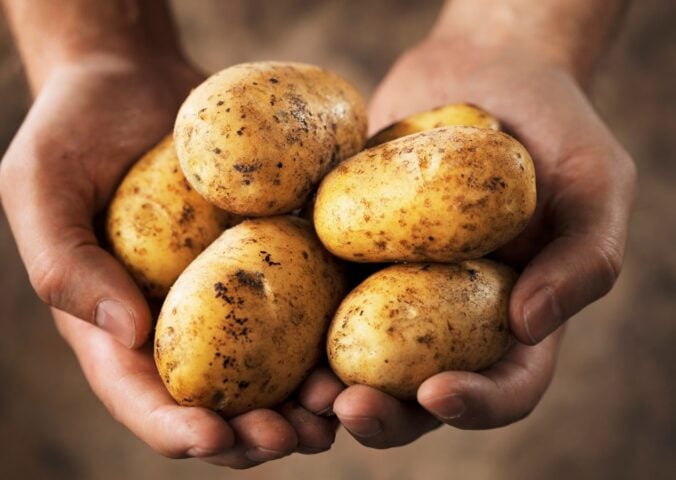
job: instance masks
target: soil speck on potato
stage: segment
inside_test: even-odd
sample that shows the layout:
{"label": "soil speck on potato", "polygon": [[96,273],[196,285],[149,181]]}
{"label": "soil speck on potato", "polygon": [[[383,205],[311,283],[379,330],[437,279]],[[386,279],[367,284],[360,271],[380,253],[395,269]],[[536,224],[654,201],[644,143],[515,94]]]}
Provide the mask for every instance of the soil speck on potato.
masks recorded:
{"label": "soil speck on potato", "polygon": [[250,272],[243,270],[238,270],[235,275],[240,284],[247,286],[251,288],[258,293],[262,293],[264,285],[263,284],[263,274],[260,272]]}

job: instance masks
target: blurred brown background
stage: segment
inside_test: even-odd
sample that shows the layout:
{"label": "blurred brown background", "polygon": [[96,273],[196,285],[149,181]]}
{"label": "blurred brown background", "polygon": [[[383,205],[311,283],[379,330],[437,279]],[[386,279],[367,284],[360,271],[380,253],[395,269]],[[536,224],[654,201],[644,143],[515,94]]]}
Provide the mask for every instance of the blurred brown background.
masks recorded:
{"label": "blurred brown background", "polygon": [[[637,0],[618,41],[600,70],[594,90],[595,103],[605,119],[634,156],[639,166],[641,187],[623,275],[612,293],[577,316],[571,323],[553,385],[536,411],[522,423],[495,431],[465,432],[444,427],[408,447],[386,451],[367,450],[341,431],[332,451],[318,456],[295,456],[246,472],[228,471],[194,461],[174,461],[159,457],[111,418],[89,389],[71,352],[57,335],[47,311],[33,295],[4,217],[0,215],[0,479],[240,478],[247,479],[434,479],[438,478],[495,479],[551,478],[664,479],[676,476],[676,254],[673,250],[676,240],[676,47],[676,3],[671,0]],[[398,53],[427,32],[441,1],[374,0],[357,2],[295,0],[222,2],[216,0],[174,1],[174,7],[186,47],[197,63],[210,72],[235,62],[259,59],[288,59],[316,63],[340,72],[369,94]],[[4,24],[0,23],[0,151],[4,151],[30,104],[19,63]]]}

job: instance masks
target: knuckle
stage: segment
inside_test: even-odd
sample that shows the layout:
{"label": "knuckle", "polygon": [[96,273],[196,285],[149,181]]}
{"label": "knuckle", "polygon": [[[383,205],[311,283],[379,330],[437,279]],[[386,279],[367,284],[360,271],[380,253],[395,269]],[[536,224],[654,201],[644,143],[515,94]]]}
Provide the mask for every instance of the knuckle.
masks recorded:
{"label": "knuckle", "polygon": [[49,246],[33,257],[26,263],[30,282],[40,299],[47,304],[68,312],[77,316],[88,315],[87,311],[82,312],[69,310],[70,304],[78,293],[69,291],[69,285],[78,268],[82,257],[91,256],[90,248],[95,246],[91,238],[92,234],[87,228],[71,226],[64,228],[58,243]]}
{"label": "knuckle", "polygon": [[166,407],[157,407],[150,412],[143,422],[141,428],[142,438],[146,438],[149,445],[155,452],[165,457],[173,459],[184,458],[186,457],[185,449],[173,447],[163,438],[154,434],[158,429],[158,427],[166,422]]}
{"label": "knuckle", "polygon": [[618,157],[619,170],[624,183],[629,191],[633,193],[637,190],[638,184],[638,170],[636,165],[631,156],[623,150]]}
{"label": "knuckle", "polygon": [[619,277],[622,268],[623,256],[620,248],[613,243],[607,240],[598,244],[594,253],[596,274],[599,284],[600,295],[604,295],[610,291]]}
{"label": "knuckle", "polygon": [[28,271],[30,282],[40,299],[47,304],[58,308],[62,306],[62,294],[67,276],[67,270],[64,264],[64,257],[53,255],[47,252],[43,252],[31,261]]}

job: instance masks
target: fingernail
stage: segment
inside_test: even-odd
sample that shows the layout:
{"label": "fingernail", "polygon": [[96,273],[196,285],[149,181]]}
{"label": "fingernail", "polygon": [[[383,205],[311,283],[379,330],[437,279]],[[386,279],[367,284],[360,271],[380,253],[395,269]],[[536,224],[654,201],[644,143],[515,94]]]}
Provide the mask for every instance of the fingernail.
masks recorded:
{"label": "fingernail", "polygon": [[95,314],[95,323],[102,329],[109,333],[125,346],[132,347],[135,341],[135,324],[133,316],[130,311],[119,302],[114,300],[103,300],[97,306]]}
{"label": "fingernail", "polygon": [[342,424],[352,433],[357,436],[365,438],[373,437],[382,431],[382,425],[377,419],[368,417],[341,417]]}
{"label": "fingernail", "polygon": [[426,404],[430,410],[438,417],[444,420],[451,420],[456,419],[462,416],[466,410],[466,405],[460,396],[456,394],[431,399]]}
{"label": "fingernail", "polygon": [[315,415],[325,417],[331,417],[335,415],[332,409],[332,405],[328,407],[315,413]]}
{"label": "fingernail", "polygon": [[284,457],[286,454],[282,452],[274,450],[264,448],[260,447],[256,447],[250,449],[245,452],[245,456],[250,460],[256,462],[264,462],[273,460]]}
{"label": "fingernail", "polygon": [[197,447],[192,447],[187,451],[187,455],[191,457],[200,458],[218,455],[221,451],[215,451],[205,450],[201,448]]}
{"label": "fingernail", "polygon": [[538,343],[557,328],[563,322],[563,315],[551,287],[544,287],[531,296],[524,305],[522,314],[526,333],[533,344]]}
{"label": "fingernail", "polygon": [[325,448],[320,448],[305,446],[298,446],[296,449],[297,452],[303,454],[316,454],[328,451],[331,447]]}

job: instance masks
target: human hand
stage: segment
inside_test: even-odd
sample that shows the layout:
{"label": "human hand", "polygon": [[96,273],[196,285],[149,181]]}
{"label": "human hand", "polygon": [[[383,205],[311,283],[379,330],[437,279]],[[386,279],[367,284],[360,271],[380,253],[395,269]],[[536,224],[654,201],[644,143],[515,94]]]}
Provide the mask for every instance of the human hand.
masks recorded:
{"label": "human hand", "polygon": [[[116,418],[156,451],[171,457],[199,457],[209,462],[243,469],[293,452],[314,453],[328,449],[334,439],[336,422],[310,413],[297,402],[289,400],[276,411],[260,409],[226,421],[213,412],[204,409],[179,407],[168,394],[156,370],[150,345],[134,351],[126,347],[142,347],[153,325],[146,301],[122,266],[98,244],[92,219],[104,211],[122,176],[135,160],[171,130],[177,108],[191,87],[200,81],[201,75],[182,63],[153,63],[149,58],[140,63],[130,58],[107,56],[79,60],[76,64],[61,67],[48,76],[27,118],[3,160],[0,181],[3,203],[33,284],[43,300],[54,307],[53,312],[59,330],[76,353],[90,386]],[[334,396],[324,400],[326,389],[321,386],[321,370],[313,374],[307,385],[320,385],[318,389],[303,388],[311,406],[326,410]],[[120,306],[100,312],[101,303],[114,299]],[[100,326],[116,337],[110,336],[94,325]]]}
{"label": "human hand", "polygon": [[94,218],[103,213],[117,185],[131,164],[171,130],[176,111],[183,98],[201,76],[180,61],[144,59],[104,54],[88,56],[57,67],[46,79],[29,113],[0,164],[0,192],[3,204],[32,284],[42,300],[54,307],[102,327],[128,347],[138,347],[146,341],[152,325],[149,309],[141,293],[123,267],[98,244],[94,229]]}
{"label": "human hand", "polygon": [[297,400],[289,400],[276,409],[258,409],[226,420],[214,412],[204,408],[178,406],[168,393],[160,378],[153,360],[151,344],[136,350],[128,349],[101,330],[64,312],[53,310],[57,328],[73,349],[92,389],[113,416],[157,452],[171,458],[196,457],[213,464],[235,468],[247,468],[296,452],[309,454],[327,450],[333,442],[337,424],[335,420],[312,414],[298,403],[309,398],[309,405],[321,409],[327,408],[335,396],[330,389],[323,388],[324,371],[318,370],[306,382]]}
{"label": "human hand", "polygon": [[610,290],[620,271],[636,179],[634,164],[595,113],[571,72],[558,63],[530,53],[509,42],[484,48],[466,44],[462,39],[432,36],[400,58],[377,89],[369,109],[372,132],[408,115],[458,101],[478,104],[499,118],[508,132],[516,136],[532,154],[537,171],[538,207],[526,231],[495,255],[502,260],[523,270],[510,299],[510,326],[519,342],[501,361],[481,373],[445,372],[428,379],[418,390],[417,400],[422,407],[406,404],[366,386],[349,387],[335,401],[334,410],[341,421],[363,445],[382,448],[408,443],[442,422],[461,428],[494,428],[524,418],[537,404],[552,378],[563,321]]}

